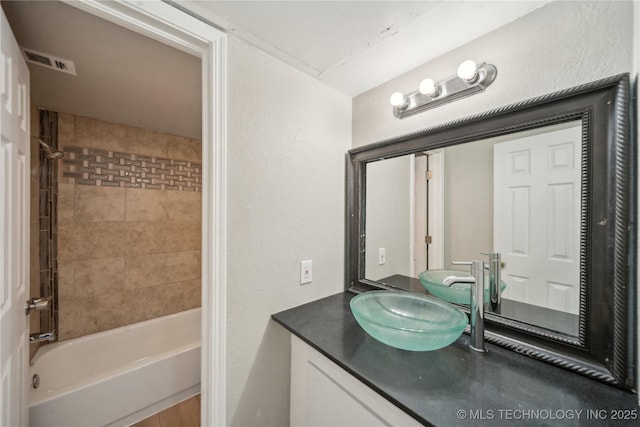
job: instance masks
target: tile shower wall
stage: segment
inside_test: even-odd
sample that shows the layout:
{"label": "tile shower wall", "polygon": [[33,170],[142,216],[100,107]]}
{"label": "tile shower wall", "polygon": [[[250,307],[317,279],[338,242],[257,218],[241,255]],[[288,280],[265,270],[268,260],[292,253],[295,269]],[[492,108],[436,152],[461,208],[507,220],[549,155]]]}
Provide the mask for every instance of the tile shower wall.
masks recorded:
{"label": "tile shower wall", "polygon": [[[51,297],[49,308],[41,311],[32,311],[29,316],[30,334],[57,332],[57,295],[58,281],[57,258],[57,195],[58,161],[48,159],[40,145],[39,140],[47,141],[49,146],[55,151],[57,146],[57,114],[49,111],[38,109],[32,101],[30,116],[31,125],[30,164],[30,297]],[[40,347],[49,344],[49,342],[34,342],[29,346],[30,358],[33,358]]]}
{"label": "tile shower wall", "polygon": [[[39,291],[31,296],[47,297],[51,299],[48,310],[43,310],[36,314],[39,318],[39,322],[32,322],[38,324],[41,333],[52,332],[57,333],[57,314],[58,302],[57,298],[58,280],[57,255],[57,198],[59,161],[55,159],[49,159],[41,147],[38,151],[39,175],[39,198],[38,202],[39,224],[39,267],[38,271],[39,283]],[[39,131],[33,135],[46,142],[53,152],[57,151],[57,124],[58,120],[57,113],[45,110],[39,109],[38,113]],[[41,342],[38,346],[45,345]]]}
{"label": "tile shower wall", "polygon": [[155,132],[78,116],[60,113],[58,117],[58,145],[66,153],[60,168],[58,199],[59,339],[76,337],[200,306],[201,166],[201,144],[198,140]]}
{"label": "tile shower wall", "polygon": [[[39,157],[40,147],[39,142],[33,137],[30,142],[31,143],[30,162],[31,166],[30,173],[30,294],[31,297],[40,295],[40,214],[39,206],[40,192],[40,161]],[[31,124],[31,135],[37,136],[39,132],[39,114],[37,109],[32,101],[30,114]],[[40,331],[39,316],[37,319],[33,313],[30,319],[30,333],[36,333]],[[34,345],[30,345],[30,354],[32,358],[38,347]]]}

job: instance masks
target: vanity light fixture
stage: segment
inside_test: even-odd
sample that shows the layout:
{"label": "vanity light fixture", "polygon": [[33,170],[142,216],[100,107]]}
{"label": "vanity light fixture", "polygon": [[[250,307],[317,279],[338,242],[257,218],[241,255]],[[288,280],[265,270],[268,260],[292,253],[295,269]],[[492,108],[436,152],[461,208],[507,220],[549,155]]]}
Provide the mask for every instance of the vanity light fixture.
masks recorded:
{"label": "vanity light fixture", "polygon": [[427,78],[422,81],[419,86],[419,92],[424,95],[427,95],[433,98],[437,97],[440,93],[440,86],[436,84],[433,79]]}
{"label": "vanity light fixture", "polygon": [[457,73],[458,77],[468,83],[473,83],[477,80],[478,76],[478,68],[476,63],[472,60],[465,60],[458,68]]}
{"label": "vanity light fixture", "polygon": [[407,107],[408,105],[408,101],[406,97],[400,92],[395,92],[391,95],[390,100],[390,102],[393,107],[397,109],[401,110]]}
{"label": "vanity light fixture", "polygon": [[483,91],[496,80],[497,70],[494,65],[483,63],[478,65],[472,60],[467,60],[462,63],[457,70],[457,74],[439,82],[429,78],[425,79],[420,83],[417,91],[405,95],[400,92],[395,92],[390,99],[394,116],[398,118],[403,118]]}

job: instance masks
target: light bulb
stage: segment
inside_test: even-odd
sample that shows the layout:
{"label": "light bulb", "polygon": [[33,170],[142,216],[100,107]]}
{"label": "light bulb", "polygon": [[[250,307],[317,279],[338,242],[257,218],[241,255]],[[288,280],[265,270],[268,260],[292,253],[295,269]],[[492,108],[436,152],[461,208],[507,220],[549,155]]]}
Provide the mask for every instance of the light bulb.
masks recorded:
{"label": "light bulb", "polygon": [[392,106],[396,107],[397,108],[403,108],[407,106],[408,104],[407,100],[401,92],[396,92],[391,95],[391,96],[389,100]]}
{"label": "light bulb", "polygon": [[440,91],[440,87],[439,86],[435,84],[434,80],[428,78],[423,80],[422,80],[419,86],[419,92],[423,94],[428,96],[433,97],[437,96]]}
{"label": "light bulb", "polygon": [[476,63],[472,60],[466,60],[458,67],[457,74],[459,78],[469,83],[474,81],[477,77],[477,67]]}

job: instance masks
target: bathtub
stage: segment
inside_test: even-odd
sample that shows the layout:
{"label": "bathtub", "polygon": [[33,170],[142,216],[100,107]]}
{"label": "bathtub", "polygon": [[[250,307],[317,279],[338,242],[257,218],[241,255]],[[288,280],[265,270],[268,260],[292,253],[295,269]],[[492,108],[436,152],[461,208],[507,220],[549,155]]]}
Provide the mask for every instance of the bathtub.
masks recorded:
{"label": "bathtub", "polygon": [[200,310],[199,308],[45,346],[36,355],[30,368],[30,379],[37,373],[40,379],[39,388],[30,390],[29,407],[30,427],[58,427],[127,426],[200,392]]}

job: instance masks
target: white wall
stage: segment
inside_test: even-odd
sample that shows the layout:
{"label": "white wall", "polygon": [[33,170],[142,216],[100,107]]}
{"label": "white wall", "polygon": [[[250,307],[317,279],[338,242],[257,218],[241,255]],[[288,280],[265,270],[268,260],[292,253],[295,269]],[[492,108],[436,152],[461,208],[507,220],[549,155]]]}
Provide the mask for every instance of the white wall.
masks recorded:
{"label": "white wall", "polygon": [[[396,274],[413,276],[411,269],[411,248],[413,241],[410,230],[412,229],[411,196],[410,191],[413,178],[411,170],[414,166],[414,156],[410,155],[369,163],[366,170],[367,176],[366,212],[368,213],[366,220],[366,240],[365,279],[378,280]],[[378,265],[378,256],[379,248],[385,248],[386,262],[382,265]]]}
{"label": "white wall", "polygon": [[444,269],[467,270],[469,267],[457,267],[452,265],[452,261],[466,261],[479,258],[481,252],[493,252],[493,139],[445,148],[444,215]]}
{"label": "white wall", "polygon": [[[351,99],[256,49],[230,37],[228,53],[228,142],[229,146],[228,167],[228,219],[227,420],[232,426],[287,426],[289,414],[289,380],[290,346],[289,333],[269,319],[271,314],[344,290],[344,200],[345,152],[350,146],[351,124]],[[300,260],[313,259],[313,284],[299,286]]]}
{"label": "white wall", "polygon": [[[467,44],[355,98],[353,104],[353,147],[401,135],[516,102],[632,70],[632,54],[633,15],[631,2],[553,2],[497,30]],[[412,92],[423,78],[429,77],[439,80],[454,74],[459,64],[467,59],[494,64],[498,70],[497,80],[483,93],[436,108],[402,120],[394,118],[388,100],[393,91]]]}

